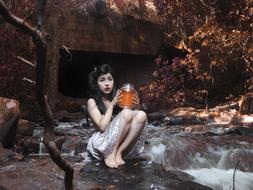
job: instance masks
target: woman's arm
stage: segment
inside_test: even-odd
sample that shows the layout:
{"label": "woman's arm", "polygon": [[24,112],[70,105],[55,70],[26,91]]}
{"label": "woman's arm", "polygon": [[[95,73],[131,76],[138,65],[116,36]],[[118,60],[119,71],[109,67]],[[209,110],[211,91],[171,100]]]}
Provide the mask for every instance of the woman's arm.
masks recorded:
{"label": "woman's arm", "polygon": [[115,99],[112,101],[106,111],[105,115],[102,115],[98,108],[96,103],[94,99],[88,99],[87,104],[87,110],[90,116],[93,123],[98,127],[100,131],[104,132],[106,128],[110,122],[112,117],[113,112],[113,108],[115,104],[116,104]]}

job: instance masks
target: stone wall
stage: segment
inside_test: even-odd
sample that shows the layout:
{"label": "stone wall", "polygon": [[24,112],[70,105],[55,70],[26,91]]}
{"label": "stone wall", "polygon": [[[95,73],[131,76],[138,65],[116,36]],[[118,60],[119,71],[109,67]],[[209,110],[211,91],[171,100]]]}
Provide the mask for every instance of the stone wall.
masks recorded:
{"label": "stone wall", "polygon": [[[158,52],[163,40],[163,35],[158,25],[142,20],[137,20],[132,17],[124,17],[124,23],[121,28],[115,28],[108,16],[104,18],[96,18],[85,15],[77,14],[65,14],[58,10],[52,10],[55,8],[51,8],[46,20],[46,26],[48,33],[48,62],[46,70],[46,86],[47,84],[46,92],[49,96],[50,104],[53,110],[59,94],[59,78],[58,80],[59,71],[60,49],[77,50],[87,52],[100,52],[129,55],[136,55],[154,57]],[[138,65],[138,62],[135,66],[127,67],[127,61],[124,61],[124,66],[122,67],[124,70],[124,78],[120,78],[120,82],[126,80],[131,81],[138,81],[138,84],[141,84],[142,75],[145,82],[152,76],[149,68],[153,67],[151,59],[147,65],[144,64]],[[121,61],[116,66],[118,71],[122,70],[120,65]],[[89,64],[84,60],[83,64]]]}
{"label": "stone wall", "polygon": [[120,23],[122,28],[115,29],[110,21],[110,19],[106,17],[104,18],[95,18],[86,16],[76,15],[70,15],[68,16],[62,16],[60,19],[60,33],[62,40],[62,44],[73,50],[78,50],[89,51],[121,53],[129,54],[146,55],[156,55],[162,41],[162,34],[160,29],[158,25],[144,21],[140,20],[136,20],[131,17],[124,18],[124,24]]}

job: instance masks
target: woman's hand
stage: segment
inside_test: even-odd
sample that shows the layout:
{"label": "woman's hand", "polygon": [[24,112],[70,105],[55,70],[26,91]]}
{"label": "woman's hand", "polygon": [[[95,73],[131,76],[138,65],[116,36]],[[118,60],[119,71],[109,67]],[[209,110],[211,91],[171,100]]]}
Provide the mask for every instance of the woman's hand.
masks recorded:
{"label": "woman's hand", "polygon": [[140,104],[140,102],[139,97],[137,92],[135,91],[134,95],[134,99],[133,103],[135,108],[137,108],[137,109],[141,107]]}
{"label": "woman's hand", "polygon": [[115,96],[111,102],[111,105],[114,107],[118,102],[122,96],[121,92],[122,91],[118,90]]}

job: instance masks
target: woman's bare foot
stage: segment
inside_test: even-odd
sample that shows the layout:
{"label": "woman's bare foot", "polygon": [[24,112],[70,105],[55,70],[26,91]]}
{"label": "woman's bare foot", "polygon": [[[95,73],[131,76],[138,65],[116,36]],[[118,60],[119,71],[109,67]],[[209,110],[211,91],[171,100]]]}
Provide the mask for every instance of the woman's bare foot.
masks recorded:
{"label": "woman's bare foot", "polygon": [[115,159],[118,166],[126,164],[125,163],[125,162],[122,157],[122,154],[117,153],[119,154],[116,155],[116,159]]}
{"label": "woman's bare foot", "polygon": [[117,164],[113,155],[110,155],[104,159],[105,165],[108,167],[113,168],[117,168],[118,166],[118,164]]}

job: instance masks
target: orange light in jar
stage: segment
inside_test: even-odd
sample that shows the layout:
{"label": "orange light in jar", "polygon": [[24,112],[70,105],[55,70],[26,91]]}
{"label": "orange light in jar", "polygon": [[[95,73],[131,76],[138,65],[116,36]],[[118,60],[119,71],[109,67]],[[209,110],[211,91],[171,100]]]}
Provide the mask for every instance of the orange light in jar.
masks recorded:
{"label": "orange light in jar", "polygon": [[128,83],[125,84],[121,87],[120,92],[121,98],[119,99],[118,106],[122,108],[127,108],[131,109],[134,108],[134,95],[136,92],[132,84]]}

